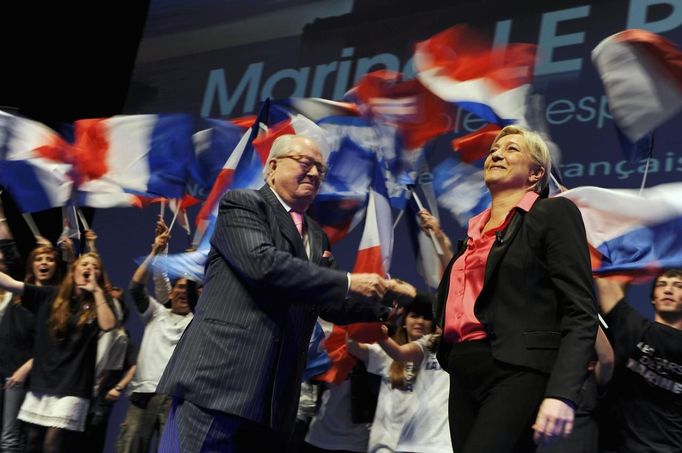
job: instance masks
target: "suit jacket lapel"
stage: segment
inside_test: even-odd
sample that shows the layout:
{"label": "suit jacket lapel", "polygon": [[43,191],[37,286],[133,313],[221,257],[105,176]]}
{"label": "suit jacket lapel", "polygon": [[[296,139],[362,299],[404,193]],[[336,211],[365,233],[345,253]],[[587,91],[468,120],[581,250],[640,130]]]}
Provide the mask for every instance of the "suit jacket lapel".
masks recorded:
{"label": "suit jacket lapel", "polygon": [[322,246],[324,242],[323,235],[323,231],[318,227],[316,223],[312,221],[306,213],[305,218],[305,227],[307,232],[311,255],[309,260],[314,263],[319,264],[321,261],[323,251]]}
{"label": "suit jacket lapel", "polygon": [[496,240],[491,249],[487,259],[486,266],[484,283],[483,288],[485,289],[488,285],[490,279],[506,253],[515,236],[520,228],[524,217],[525,212],[523,210],[514,208],[517,209],[508,225],[503,231],[499,233]]}
{"label": "suit jacket lapel", "polygon": [[281,233],[292,245],[295,251],[295,256],[304,259],[308,259],[303,242],[290,215],[282,205],[269,187],[266,185],[259,190],[263,197],[271,206],[276,216],[277,222]]}

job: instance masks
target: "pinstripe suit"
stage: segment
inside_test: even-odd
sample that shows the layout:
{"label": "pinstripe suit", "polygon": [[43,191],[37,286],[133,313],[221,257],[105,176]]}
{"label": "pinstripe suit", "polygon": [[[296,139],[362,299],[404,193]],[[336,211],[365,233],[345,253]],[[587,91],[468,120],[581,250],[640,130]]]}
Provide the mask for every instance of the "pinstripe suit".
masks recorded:
{"label": "pinstripe suit", "polygon": [[258,191],[246,190],[231,191],[223,198],[209,256],[203,292],[197,306],[194,319],[179,342],[156,391],[170,394],[204,408],[244,418],[266,426],[275,431],[291,431],[295,418],[301,378],[305,364],[309,339],[318,314],[337,323],[372,321],[384,318],[388,309],[367,301],[345,301],[348,283],[346,273],[330,268],[334,263],[321,255],[330,248],[328,239],[317,223],[305,215],[305,223],[310,245],[309,261],[303,243],[290,216],[269,187],[265,186]]}

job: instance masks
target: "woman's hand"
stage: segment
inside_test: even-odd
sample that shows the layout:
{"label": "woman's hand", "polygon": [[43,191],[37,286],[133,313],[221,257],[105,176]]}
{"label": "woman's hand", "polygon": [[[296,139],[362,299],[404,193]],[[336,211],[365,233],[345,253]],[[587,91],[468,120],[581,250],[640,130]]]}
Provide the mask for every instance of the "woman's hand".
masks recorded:
{"label": "woman's hand", "polygon": [[85,285],[79,285],[78,288],[94,295],[103,293],[102,289],[99,285],[96,278],[94,272],[88,276]]}
{"label": "woman's hand", "polygon": [[554,398],[545,398],[540,406],[536,420],[533,426],[534,434],[534,440],[538,445],[550,443],[557,440],[562,437],[566,437],[570,435],[573,429],[574,417],[575,411],[574,407],[562,400]]}
{"label": "woman's hand", "polygon": [[32,367],[32,360],[30,360],[20,367],[6,380],[5,386],[6,390],[22,384],[25,382]]}

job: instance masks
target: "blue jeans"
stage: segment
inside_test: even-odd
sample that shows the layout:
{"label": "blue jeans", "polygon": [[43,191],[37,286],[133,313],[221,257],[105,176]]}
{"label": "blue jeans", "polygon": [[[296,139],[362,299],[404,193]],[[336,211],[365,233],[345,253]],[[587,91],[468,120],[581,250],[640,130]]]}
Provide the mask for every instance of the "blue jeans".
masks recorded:
{"label": "blue jeans", "polygon": [[24,452],[25,436],[23,428],[23,424],[17,417],[27,391],[25,384],[17,385],[9,389],[4,389],[4,381],[1,389],[0,387],[0,406],[2,409],[2,433],[0,439],[0,451],[8,453],[20,452]]}

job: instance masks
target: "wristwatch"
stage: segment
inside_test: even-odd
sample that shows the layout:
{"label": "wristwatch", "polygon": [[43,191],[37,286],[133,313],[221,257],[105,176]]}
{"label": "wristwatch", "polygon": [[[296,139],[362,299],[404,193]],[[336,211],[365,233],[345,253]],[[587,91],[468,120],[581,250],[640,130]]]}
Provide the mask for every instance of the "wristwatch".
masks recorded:
{"label": "wristwatch", "polygon": [[119,392],[122,392],[124,389],[125,388],[117,384],[117,385],[113,388]]}

